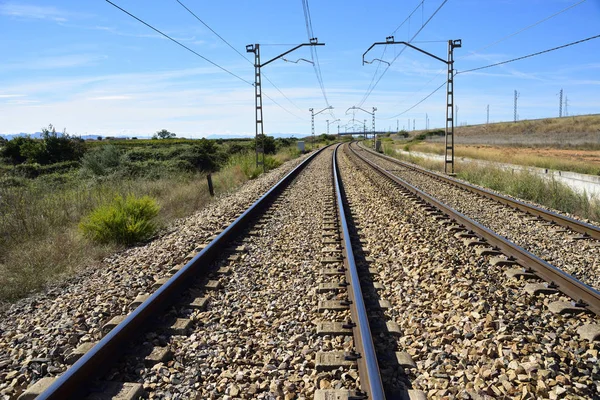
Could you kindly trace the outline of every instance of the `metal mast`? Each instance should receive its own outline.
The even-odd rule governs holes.
[[[514,89],[514,122],[516,123],[518,119],[517,108],[517,104],[519,96],[519,94],[516,89],[515,91]]]
[[[253,51],[255,58],[254,64],[255,70],[255,123],[256,127],[255,132],[255,142],[256,166],[263,165],[263,173],[265,169],[264,160],[265,156],[264,151],[264,140],[263,117],[261,72],[260,53],[260,45],[255,43]],[[261,142],[259,145],[259,136],[261,138]],[[251,52],[250,51],[247,47],[247,52]],[[262,155],[262,159],[258,158]]]
[[[260,44],[251,44],[246,46],[246,51],[250,53],[254,53],[255,57],[254,65],[255,71],[255,81],[254,85],[255,89],[255,125],[256,123],[255,138],[256,166],[263,165],[263,172],[265,169],[264,161],[265,157],[264,152],[264,144],[263,109],[262,97],[261,68],[278,59],[304,46],[311,46],[326,45],[323,43],[318,43],[318,38],[311,38],[309,43],[305,43],[298,45],[287,51],[273,58],[266,62],[261,64],[260,55]],[[260,143],[259,142],[259,137],[261,138]]]
[[[314,116],[319,114],[327,110],[333,109],[333,106],[329,106],[315,113],[313,108],[309,108],[309,110],[311,113],[311,130],[313,146],[314,146],[315,137],[314,120]]]
[[[559,95],[559,118],[562,117],[563,98],[563,89],[561,88]]]
[[[461,39],[448,41],[448,57],[447,61],[415,46],[407,42],[402,41],[396,42],[393,36],[387,36],[385,42],[377,42],[370,46],[363,54],[363,64],[371,62],[365,61],[365,55],[374,47],[380,45],[401,44],[411,48],[447,64],[448,68],[447,81],[447,89],[446,120],[445,143],[445,161],[444,170],[448,174],[448,164],[451,164],[451,173],[454,174],[454,89],[453,85],[454,81],[454,71],[453,67],[454,63],[453,52],[455,48],[459,48],[463,45]],[[410,118],[407,124],[410,130]],[[413,120],[413,130],[415,129]]]

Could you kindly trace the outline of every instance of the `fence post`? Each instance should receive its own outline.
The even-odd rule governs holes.
[[[212,177],[210,173],[207,176],[208,186],[209,192],[211,196],[214,196],[214,190],[212,181]]]

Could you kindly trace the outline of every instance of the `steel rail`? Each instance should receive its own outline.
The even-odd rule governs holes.
[[[245,229],[261,213],[324,148],[313,154],[296,167],[267,191],[199,253],[158,289],[144,302],[129,314],[126,319],[114,328],[74,364],[68,369],[41,394],[37,398],[37,400],[58,400],[83,398],[92,381],[102,376],[115,359],[132,339],[140,336],[140,330],[144,327],[163,310],[175,302],[184,291],[188,287],[200,276],[208,271],[211,263],[219,256],[225,246]]]
[[[490,245],[495,247],[514,260],[523,267],[532,269],[542,279],[556,286],[556,288],[566,295],[577,301],[579,305],[584,306],[593,313],[600,315],[600,292],[582,282],[558,268],[550,264],[521,247],[450,207],[372,162],[359,154],[350,146],[350,150],[361,160],[383,176],[386,177],[415,195],[422,200],[441,211],[458,223],[487,241]]]
[[[559,214],[509,197],[504,195],[495,193],[489,190],[475,186],[441,174],[436,172],[427,170],[418,166],[401,161],[386,155],[380,154],[360,145],[362,149],[366,150],[375,155],[386,160],[421,173],[479,195],[520,210],[543,219],[571,229],[600,241],[600,227]]]
[[[343,239],[342,244],[345,256],[344,262],[349,280],[349,285],[348,289],[351,302],[350,307],[352,318],[355,324],[353,328],[356,349],[359,354],[358,365],[361,387],[366,394],[368,399],[383,400],[385,396],[376,354],[360,283],[358,272],[353,253],[349,230],[345,214],[342,191],[343,187],[337,163],[337,150],[342,145],[338,144],[333,153],[333,172],[337,206]]]

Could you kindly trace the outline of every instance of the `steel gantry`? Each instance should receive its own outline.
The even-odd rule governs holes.
[[[373,112],[370,112],[366,110],[359,107],[353,106],[346,110],[346,114],[347,114],[349,110],[360,110],[365,112],[371,115],[372,117],[372,125],[373,143],[373,147],[375,147],[376,136],[375,131],[375,113],[378,109],[376,107],[372,107]],[[366,138],[366,123],[365,125],[365,140]]]
[[[314,46],[325,45],[325,43],[318,43],[318,38],[311,38],[309,43],[303,43],[261,64],[260,53],[260,44],[251,44],[246,46],[246,51],[250,53],[254,53],[255,83],[254,81],[255,95],[255,121],[256,125],[255,134],[255,140],[256,166],[263,165],[263,172],[265,168],[264,162],[265,158],[264,149],[264,141],[263,112],[262,93],[261,68],[282,57],[304,46]],[[259,145],[259,138],[261,139]]]
[[[333,109],[333,106],[329,106],[315,113],[313,108],[309,108],[309,110],[311,113],[311,125],[312,143],[314,147],[315,137],[314,117],[314,116],[319,114],[323,112],[324,111]]]
[[[394,36],[387,36],[385,42],[377,42],[370,46],[363,54],[363,66],[366,62],[368,64],[377,59],[366,61],[364,56],[374,47],[380,45],[401,44],[411,48],[440,61],[446,64],[448,68],[447,77],[446,116],[445,141],[445,156],[444,171],[448,174],[448,165],[452,166],[449,173],[454,174],[454,68],[453,70],[454,63],[453,52],[455,48],[460,48],[462,44],[461,39],[455,40],[448,40],[448,56],[447,61],[441,58],[419,48],[407,42],[394,40]]]

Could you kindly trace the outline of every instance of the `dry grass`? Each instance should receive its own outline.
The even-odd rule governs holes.
[[[552,152],[557,155],[546,156],[542,155],[534,154],[536,150],[524,148],[477,146],[459,146],[455,146],[455,157],[461,157],[498,162],[564,171],[571,171],[585,174],[600,175],[600,162],[595,160],[600,158],[600,154],[597,152],[590,151],[589,158],[594,158],[594,160],[589,159],[585,160],[585,155],[579,150],[578,159],[572,159],[569,154],[565,154],[561,155],[559,151]],[[443,154],[445,146],[441,143],[421,142],[410,146],[411,151],[436,154]]]
[[[508,173],[504,170],[491,166],[482,166],[471,163],[456,161],[457,177],[474,184],[489,188],[505,194],[529,201],[592,221],[600,222],[600,200],[581,194],[574,191],[566,185],[553,179],[548,180],[527,171]],[[412,155],[406,155],[395,152],[388,146],[385,150],[386,154],[402,160],[408,161],[434,171],[443,171],[443,162],[424,158]]]
[[[468,144],[484,144],[514,146],[532,146],[586,149],[600,149],[600,114],[557,118],[550,118],[512,122],[505,122],[455,127],[455,138],[457,143]],[[426,131],[410,132],[411,138]],[[444,138],[434,138],[433,141],[442,141]]]

